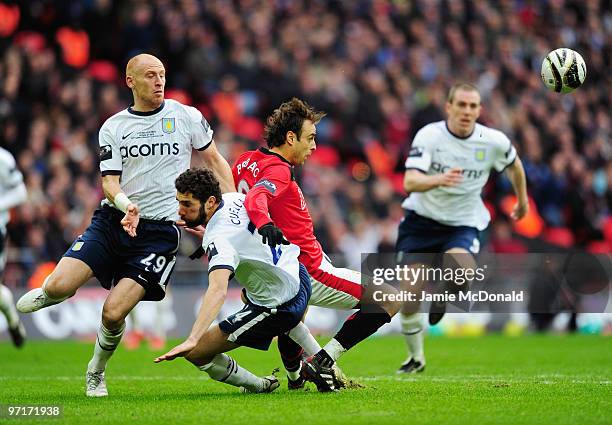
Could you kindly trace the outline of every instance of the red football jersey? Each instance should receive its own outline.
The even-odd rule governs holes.
[[[323,253],[321,246],[314,236],[313,225],[304,197],[294,178],[293,166],[279,155],[264,148],[258,150],[245,152],[237,160],[232,169],[233,177],[238,191],[247,194],[245,201],[245,208],[252,223],[258,228],[267,223],[272,222],[281,229],[286,239],[299,247],[301,251],[299,260],[310,272],[321,265]]]

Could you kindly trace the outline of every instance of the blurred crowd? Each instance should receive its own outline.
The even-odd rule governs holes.
[[[343,257],[346,264],[357,267],[360,252],[392,251],[401,216],[403,164],[414,132],[427,123],[444,118],[444,102],[449,86],[458,81],[474,82],[480,88],[484,106],[480,122],[502,130],[513,140],[526,167],[533,214],[521,225],[508,221],[511,186],[503,176],[494,176],[484,194],[495,221],[488,234],[489,248],[507,252],[527,250],[532,237],[566,247],[577,246],[597,252],[610,252],[612,191],[612,6],[607,0],[411,0],[233,0],[170,0],[114,2],[110,0],[32,0],[26,3],[0,0],[0,144],[14,154],[27,182],[29,202],[15,210],[9,232],[13,253],[5,280],[10,284],[21,284],[44,261],[55,261],[85,227],[102,197],[97,159],[98,129],[105,119],[129,105],[131,94],[123,82],[125,63],[133,55],[145,51],[160,56],[167,69],[166,95],[199,108],[214,128],[216,144],[231,164],[242,151],[260,146],[264,120],[274,107],[296,95],[329,113],[317,128],[318,149],[299,175],[314,220],[316,232],[326,251]],[[540,63],[548,51],[565,46],[580,51],[588,66],[585,85],[568,96],[546,91],[540,79]]]

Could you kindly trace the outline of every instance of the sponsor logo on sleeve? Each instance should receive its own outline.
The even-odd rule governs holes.
[[[413,158],[423,157],[422,156],[424,151],[422,147],[412,147],[409,152],[408,157]]]
[[[273,194],[275,193],[277,188],[275,184],[266,179],[265,179],[258,181],[253,187],[263,186],[265,188],[270,192]]]
[[[110,159],[112,159],[112,149],[110,145],[100,146],[99,155],[100,161],[104,161]]]

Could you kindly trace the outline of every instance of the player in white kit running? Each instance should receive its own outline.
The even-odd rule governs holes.
[[[402,205],[407,213],[399,227],[396,250],[404,257],[403,261],[416,269],[433,265],[425,263],[423,253],[443,253],[446,265],[473,270],[476,266],[474,258],[480,247],[479,232],[486,228],[490,220],[490,215],[481,198],[481,192],[489,177],[491,170],[504,171],[510,180],[518,200],[511,217],[517,220],[527,214],[528,206],[525,172],[515,149],[508,138],[502,132],[477,123],[481,108],[481,99],[477,88],[471,84],[462,83],[452,86],[446,104],[447,120],[428,124],[416,133],[405,165],[404,188],[410,194]],[[418,311],[420,306],[418,302],[407,303],[402,308],[400,319],[402,331],[405,336],[409,352],[408,357],[397,372],[412,373],[424,371],[425,359],[423,348],[422,315]],[[435,324],[441,319],[445,311],[445,303],[433,304],[430,313],[430,323]],[[453,284],[451,290],[458,290],[458,286]]]
[[[161,61],[152,55],[141,54],[131,58],[126,67],[126,84],[132,91],[134,104],[109,118],[102,126],[99,133],[100,155],[100,167],[105,198],[86,231],[78,237],[40,288],[30,291],[18,301],[17,308],[23,312],[32,312],[60,302],[71,296],[94,275],[110,293],[104,304],[93,357],[88,365],[86,376],[86,395],[96,397],[107,396],[104,372],[107,362],[118,345],[125,329],[125,317],[140,300],[160,300],[164,298],[166,286],[174,265],[181,233],[174,222],[178,217],[174,181],[179,174],[189,168],[193,148],[200,151],[204,162],[220,177],[222,191],[234,191],[231,172],[228,164],[215,147],[210,126],[198,110],[175,101],[164,99],[165,69]]]
[[[17,167],[15,160],[11,153],[0,147],[0,311],[6,318],[8,325],[8,329],[15,347],[21,347],[25,340],[25,330],[20,320],[13,301],[13,297],[8,287],[2,284],[2,277],[6,260],[6,226],[9,220],[9,209],[22,203],[27,199],[27,193],[22,174]]]

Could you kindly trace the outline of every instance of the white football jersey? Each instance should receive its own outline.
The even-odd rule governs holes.
[[[0,205],[4,204],[12,206],[16,204],[15,199],[9,199],[15,196],[8,193],[21,186],[23,186],[22,194],[24,194],[23,198],[25,198],[25,188],[22,174],[17,167],[15,159],[10,152],[0,147]],[[0,232],[4,233],[6,230],[6,226],[9,220],[9,209],[0,207]],[[25,199],[20,199],[22,203]],[[7,200],[3,198],[7,196]],[[0,246],[0,253],[2,250]]]
[[[517,153],[510,141],[502,132],[477,123],[472,134],[466,138],[459,138],[450,133],[444,120],[426,125],[416,133],[405,165],[407,169],[417,169],[429,175],[439,174],[456,167],[463,169],[463,181],[455,187],[438,187],[425,192],[412,192],[401,205],[406,209],[414,210],[418,214],[446,225],[457,226],[470,226],[482,230],[486,228],[490,220],[490,215],[481,198],[481,191],[487,181],[492,167],[501,172],[516,159]]]
[[[139,206],[141,216],[146,218],[174,220],[178,218],[177,213],[178,204],[175,198],[176,194],[174,183],[178,175],[190,167],[192,149],[205,150],[212,141],[213,132],[206,120],[198,110],[167,98],[159,108],[150,112],[138,112],[129,108],[110,117],[102,126],[99,133],[100,155],[100,168],[102,176],[111,174],[120,175],[120,183],[122,190],[131,200]],[[111,204],[105,198],[102,204]]]
[[[296,296],[300,287],[299,266],[298,257],[301,249],[293,244],[276,246],[274,250],[262,242],[262,238],[248,217],[244,204],[245,195],[238,193],[227,193],[222,195],[223,201],[207,225],[202,245],[209,259],[209,273],[216,269],[223,268],[231,270],[237,279],[246,289],[248,299],[256,305],[273,308],[288,301]]]

